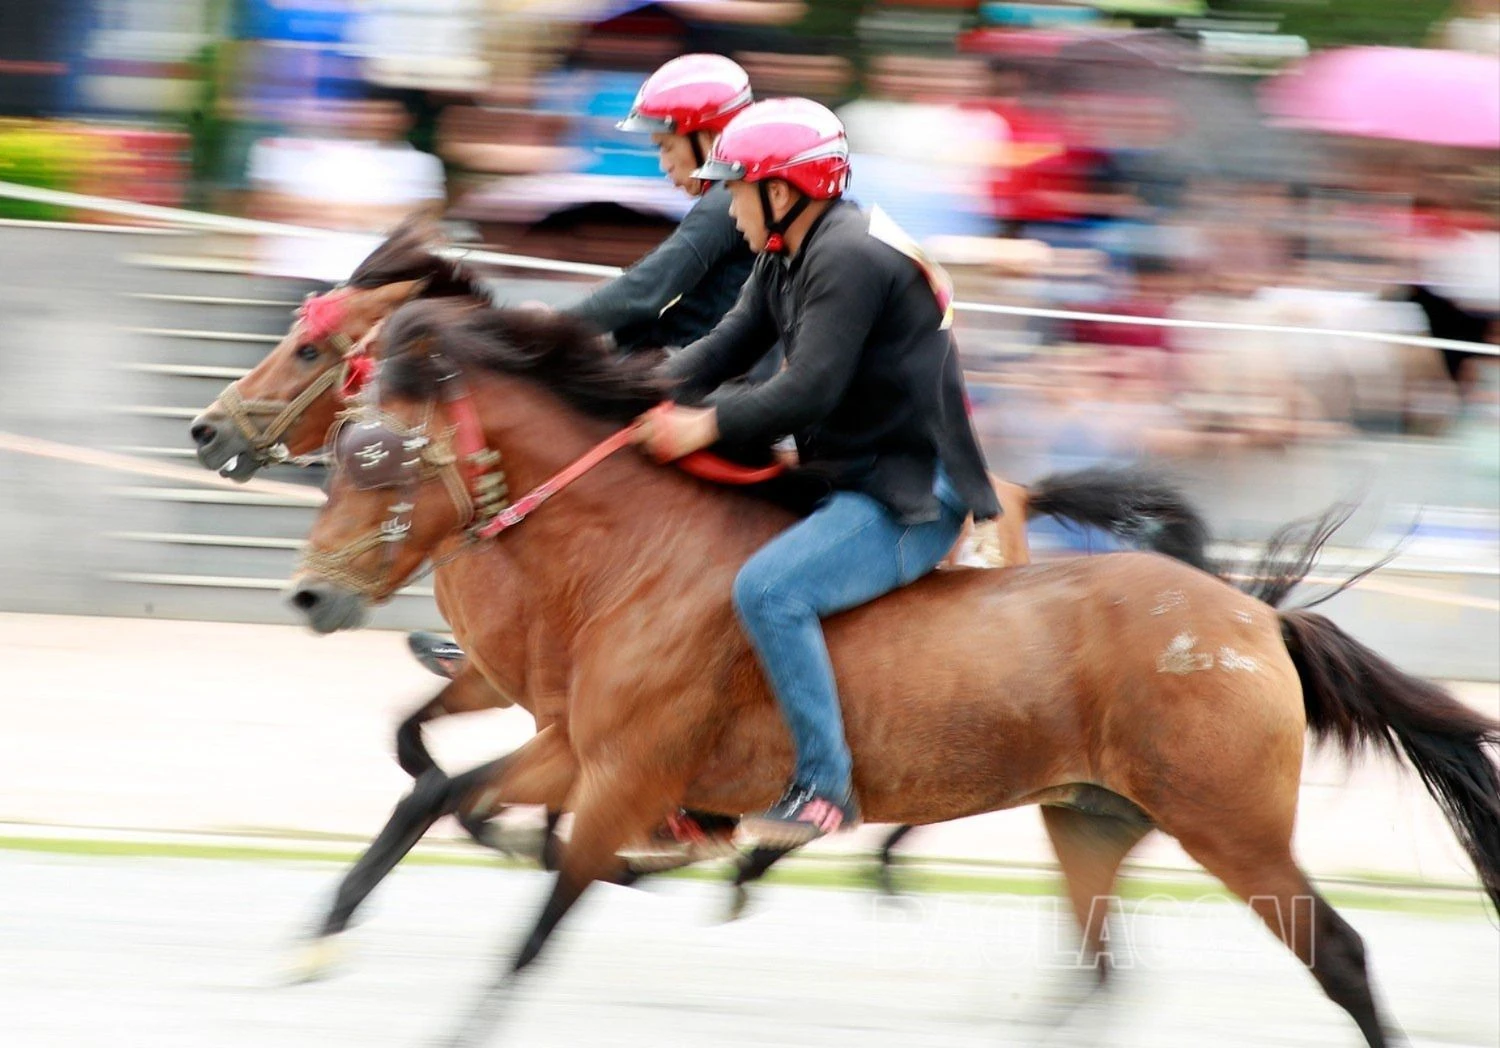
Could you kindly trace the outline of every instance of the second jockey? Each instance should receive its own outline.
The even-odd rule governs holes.
[[[747,443],[794,435],[801,462],[831,478],[834,491],[812,511],[751,556],[736,576],[732,599],[790,728],[796,752],[794,773],[782,797],[766,813],[743,820],[742,832],[767,847],[796,847],[857,819],[852,763],[820,619],[865,603],[928,574],[952,548],[969,513],[989,531],[1001,511],[966,409],[966,393],[949,325],[952,292],[946,278],[887,217],[842,200],[849,168],[845,130],[831,111],[806,99],[776,99],[749,106],[728,124],[696,178],[729,185],[730,212],[757,260],[737,304],[711,332],[667,361],[666,372],[678,382],[678,403],[648,414],[639,438],[658,459],[672,460],[722,440]],[[787,367],[760,386],[728,385],[781,339]]]
[[[708,184],[694,176],[729,120],[753,101],[747,73],[731,59],[715,54],[688,54],[666,63],[643,84],[627,117],[617,126],[624,131],[650,134],[658,150],[661,168],[676,187],[698,199],[668,239],[618,277],[603,284],[581,300],[562,309],[612,335],[621,351],[683,346],[707,333],[733,304],[751,268],[753,256],[735,228],[725,187]]]

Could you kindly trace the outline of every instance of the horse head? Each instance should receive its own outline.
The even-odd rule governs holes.
[[[369,335],[386,315],[416,287],[415,281],[369,289],[340,288],[304,302],[290,331],[256,367],[229,385],[211,405],[191,422],[190,432],[201,465],[242,482],[266,465],[315,452],[321,447],[338,411],[343,407],[345,388],[360,371]]]
[[[434,351],[432,333],[415,335],[395,317],[386,328],[405,338],[382,347],[377,375],[341,413],[329,440],[331,470],[327,501],[315,521],[288,599],[316,631],[325,633],[362,626],[370,607],[393,597],[445,541],[480,518],[490,518],[507,493],[496,455],[486,449],[458,370]],[[462,311],[446,306],[430,312],[433,319],[451,317]],[[412,379],[392,381],[387,366],[397,365]]]
[[[190,432],[201,465],[242,482],[266,465],[311,454],[321,449],[334,418],[368,372],[370,362],[364,346],[374,329],[402,303],[414,297],[483,296],[479,283],[460,266],[442,257],[435,249],[438,234],[428,225],[412,221],[398,228],[355,271],[348,283],[323,295],[308,298],[297,310],[292,328],[260,364],[234,382],[190,424]]]

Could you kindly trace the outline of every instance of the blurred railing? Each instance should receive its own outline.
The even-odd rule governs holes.
[[[1318,335],[1387,344],[1500,355],[1500,347],[1406,334],[1347,329],[1190,320],[957,301],[953,307],[959,312],[1167,328],[1251,332],[1286,335]],[[293,236],[313,238],[348,235],[324,230],[135,203],[0,182],[0,196],[126,217],[183,228],[235,234]],[[451,246],[444,253],[477,266],[582,276],[611,277],[623,272],[619,267],[554,260]]]

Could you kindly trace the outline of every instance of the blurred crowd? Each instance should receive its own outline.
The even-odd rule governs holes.
[[[803,93],[836,107],[851,136],[854,198],[885,210],[953,273],[961,301],[1038,309],[1043,315],[963,312],[959,332],[981,422],[994,440],[1028,447],[1052,464],[1207,454],[1361,435],[1441,436],[1467,446],[1473,469],[1500,477],[1500,381],[1492,352],[1500,338],[1500,140],[1486,139],[1492,104],[1472,93],[1467,126],[1380,128],[1334,121],[1312,101],[1322,49],[1261,16],[1193,3],[777,0],[72,0],[62,6],[19,0],[16,10],[51,8],[46,30],[81,59],[47,103],[15,87],[27,78],[0,60],[0,99],[33,119],[0,124],[0,163],[16,180],[369,234],[423,208],[501,251],[626,265],[662,238],[690,204],[661,178],[650,141],[615,129],[645,75],[668,57],[700,49],[733,55],[762,95]],[[1405,55],[1500,66],[1500,0],[1459,0]],[[337,280],[367,243],[268,237],[256,247],[262,268],[286,276]],[[1264,332],[1258,326],[1431,335],[1476,344],[1472,352],[1394,345],[1341,334]],[[121,144],[119,128],[146,122],[163,138]],[[67,140],[49,162],[44,128]],[[1374,76],[1400,91],[1401,65]]]

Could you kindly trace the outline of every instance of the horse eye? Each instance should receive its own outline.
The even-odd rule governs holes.
[[[311,343],[304,343],[297,348],[296,354],[299,359],[305,361],[314,361],[319,357],[320,352],[317,346]]]

